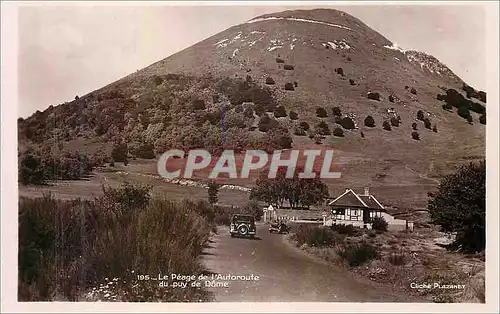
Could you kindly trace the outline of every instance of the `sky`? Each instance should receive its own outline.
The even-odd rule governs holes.
[[[27,117],[37,110],[43,110],[49,106],[73,100],[75,96],[88,93],[177,52],[230,27],[244,22],[259,15],[293,9],[334,8],[355,16],[393,42],[406,49],[413,49],[428,53],[436,57],[470,85],[481,90],[486,90],[486,31],[484,6],[475,4],[445,5],[370,5],[272,6],[268,5],[240,6],[219,6],[209,5],[197,6],[147,5],[107,6],[80,5],[63,4],[51,5],[32,4],[19,9],[18,92],[18,116]]]

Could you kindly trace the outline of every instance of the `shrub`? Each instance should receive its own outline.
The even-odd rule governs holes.
[[[409,86],[405,85],[404,89],[405,87],[405,90],[407,90],[409,89]]]
[[[414,131],[413,133],[412,131],[412,138],[415,140],[420,140],[420,137],[418,132]]]
[[[463,105],[458,108],[457,112],[459,116],[467,120],[470,115],[469,108],[467,106]]]
[[[339,67],[340,68],[336,68],[335,71],[336,73],[342,76],[344,76],[344,73],[343,68]]]
[[[115,142],[113,145],[111,153],[111,158],[116,162],[124,162],[127,160],[128,152],[128,147],[126,143],[122,142]]]
[[[263,114],[260,119],[258,125],[258,129],[262,132],[266,132],[271,129],[276,127],[280,124],[275,120],[270,118],[267,114]]]
[[[197,99],[193,100],[193,109],[196,110],[205,110],[206,108],[205,101],[201,99]]]
[[[285,117],[287,116],[286,109],[285,110],[284,106],[279,106],[274,109],[274,115],[276,118],[281,117]]]
[[[283,68],[285,69],[283,70],[294,70],[294,66],[293,65],[285,64]]]
[[[391,131],[391,125],[388,121],[384,121],[383,124],[383,129],[389,131]]]
[[[369,92],[367,95],[367,97],[368,99],[380,101],[380,94],[377,92]]]
[[[430,129],[431,129],[431,123],[430,119],[426,117],[423,121],[424,121],[424,124],[425,128]]]
[[[400,120],[399,121],[396,117],[392,117],[390,120],[391,125],[397,127],[399,126]]]
[[[336,232],[342,235],[351,236],[355,236],[359,234],[359,228],[357,228],[352,225],[339,224],[335,224],[330,227],[330,228]]]
[[[388,100],[393,103],[394,103],[394,97],[391,93],[391,95],[389,95]]]
[[[352,61],[351,57],[349,55],[347,58],[347,61]]]
[[[298,118],[298,114],[296,112],[292,111],[290,111],[289,114],[290,119],[293,120],[297,120]]]
[[[267,77],[265,81],[266,84],[269,85],[274,85],[275,83],[274,79],[270,77]]]
[[[434,125],[432,131],[433,129],[433,132],[437,133],[438,131],[437,129],[437,125],[436,124]]]
[[[321,135],[330,135],[331,133],[327,123],[323,121],[321,121],[317,126],[317,133]]]
[[[210,181],[208,185],[208,192],[207,190],[208,195],[208,199],[210,204],[216,204],[218,201],[218,196],[220,185],[213,181]]]
[[[136,147],[131,153],[135,156],[139,158],[148,159],[153,159],[156,157],[154,151],[154,145],[149,143],[143,143]]]
[[[296,81],[293,82],[294,86],[294,87],[298,87],[298,82]]]
[[[269,130],[264,137],[263,140],[274,148],[287,149],[291,148],[293,140],[290,136],[288,129],[281,127],[270,128]]]
[[[416,95],[417,93],[416,89],[413,87],[412,87],[410,91],[411,93]]]
[[[417,123],[413,122],[415,123],[412,123],[412,128],[413,130],[417,130]]]
[[[285,61],[284,60],[280,58],[276,58],[276,62],[279,63],[285,63]]]
[[[379,252],[378,252],[377,248],[367,243],[363,243],[359,244],[344,244],[340,246],[337,250],[337,254],[347,262],[349,266],[354,267],[359,266],[379,256]]]
[[[342,113],[340,108],[338,107],[333,107],[332,110],[332,114],[335,116],[342,116]]]
[[[304,136],[306,135],[306,131],[300,127],[296,127],[295,129],[294,127],[294,133],[292,134],[299,136]]]
[[[325,227],[312,226],[304,225],[300,225],[297,229],[295,234],[295,238],[300,245],[305,244],[312,247],[331,247],[336,245],[342,241],[342,237],[341,237],[330,229]]]
[[[479,119],[479,122],[482,124],[486,124],[486,114],[482,114]]]
[[[471,115],[470,114],[467,118],[467,122],[470,124],[473,124],[473,119]]]
[[[393,253],[390,255],[389,256],[389,262],[393,265],[397,266],[401,266],[405,264],[406,262],[406,257],[403,251],[398,253]]]
[[[364,125],[368,127],[375,127],[375,121],[373,117],[369,115],[369,116],[366,117],[364,121]]]
[[[299,126],[306,131],[308,131],[310,128],[309,124],[306,122],[300,122]]]
[[[484,160],[478,163],[470,163],[469,165],[463,166],[455,173],[446,176],[441,182],[436,195],[429,200],[428,207],[431,219],[434,224],[440,225],[444,232],[457,232],[455,242],[463,251],[470,252],[477,252],[483,250],[485,247],[486,236],[485,231],[485,215],[486,201],[485,197],[486,171],[486,165]]]
[[[355,81],[353,79],[349,79],[349,84],[351,85],[355,85]]]
[[[317,117],[323,118],[328,116],[327,113],[327,111],[323,108],[319,107],[316,109],[316,113]]]
[[[113,301],[110,295],[116,295],[122,302],[155,302],[160,300],[174,302],[210,300],[212,296],[203,289],[192,288],[173,290],[165,290],[158,295],[158,284],[146,281],[139,281],[133,270],[151,274],[168,264],[170,271],[175,273],[199,275],[204,271],[200,258],[203,247],[208,241],[211,225],[199,212],[200,204],[191,202],[176,203],[166,200],[148,200],[144,198],[144,189],[128,187],[126,192],[123,187],[117,189],[104,189],[105,194],[92,201],[75,200],[67,201],[56,200],[49,195],[36,199],[20,198],[19,205],[18,297],[20,301],[52,301],[56,300],[77,301]],[[107,285],[108,295],[92,289],[98,287]],[[112,278],[120,278],[112,285],[108,285]]]
[[[349,117],[344,117],[341,121],[340,123],[343,128],[346,129],[355,129],[355,124],[353,120]]]
[[[424,114],[422,110],[418,110],[417,113],[417,119],[421,121],[423,121],[425,117],[424,118]]]
[[[292,91],[294,90],[294,87],[292,83],[286,83],[284,87],[285,90]]]
[[[343,137],[344,135],[344,133],[342,129],[338,127],[336,127],[333,132],[333,135],[339,137]]]
[[[363,132],[360,133],[360,134],[363,139],[365,136]]]
[[[254,112],[252,108],[248,107],[243,111],[243,115],[248,118],[254,118]]]
[[[380,231],[387,231],[388,224],[384,218],[382,217],[374,217],[372,223],[372,229]]]

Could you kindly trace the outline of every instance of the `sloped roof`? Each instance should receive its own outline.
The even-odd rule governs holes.
[[[367,207],[367,204],[363,202],[363,201],[353,190],[349,189],[347,189],[344,193],[329,203],[328,205],[340,206]]]
[[[360,207],[375,209],[384,210],[383,205],[372,195],[359,195],[355,193],[352,189],[347,189],[344,193],[335,199],[328,203],[329,206],[333,206]]]
[[[367,207],[375,209],[384,209],[384,207],[378,202],[374,196],[370,195],[366,196],[367,195],[359,195],[359,196],[367,206]]]

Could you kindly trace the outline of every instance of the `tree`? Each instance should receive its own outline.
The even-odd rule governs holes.
[[[112,160],[116,162],[124,162],[127,160],[128,152],[128,148],[127,144],[121,141],[114,143],[112,148],[111,155]]]
[[[437,126],[435,123],[433,127],[433,132],[437,133],[439,131],[437,130]]]
[[[425,120],[424,119],[424,114],[422,110],[418,110],[417,115],[417,119],[421,121]]]
[[[391,131],[391,125],[388,121],[384,121],[383,124],[383,129],[389,131]]]
[[[418,132],[417,131],[413,131],[415,132],[412,132],[412,138],[415,140],[420,140],[420,137]]]
[[[486,198],[485,200],[486,167],[485,160],[478,163],[470,163],[469,165],[463,166],[455,173],[447,176],[441,181],[436,195],[429,200],[428,207],[432,222],[440,226],[444,232],[457,232],[455,244],[461,248],[464,252],[478,252],[485,248],[486,235],[485,234],[485,220]]]
[[[482,114],[479,119],[479,122],[482,124],[486,124],[486,114]]]
[[[388,99],[390,102],[394,102],[394,97],[391,93],[391,95],[389,95]]]
[[[327,123],[323,121],[321,121],[317,126],[317,133],[321,135],[330,135],[331,133],[330,129],[329,128]]]
[[[341,110],[339,107],[333,107],[332,110],[333,115],[336,116],[340,116],[342,115]]]
[[[342,129],[338,127],[334,129],[333,134],[335,136],[339,137],[343,137],[344,135],[344,133]]]
[[[265,81],[266,84],[269,85],[274,85],[275,83],[274,79],[271,77],[267,77]]]
[[[465,119],[469,119],[467,118],[470,116],[470,112],[468,107],[467,105],[463,105],[458,108],[457,113],[459,116]]]
[[[431,125],[432,125],[430,120],[429,118],[425,118],[424,120],[424,124],[425,128],[430,129],[431,129]]]
[[[399,119],[395,117],[391,117],[390,122],[392,126],[398,127],[400,123],[400,120]]]
[[[412,123],[412,128],[413,130],[417,130],[417,123]]]
[[[349,117],[345,117],[341,119],[340,123],[343,128],[348,129],[355,129],[356,127],[354,121]]]
[[[382,217],[374,217],[372,223],[372,229],[380,231],[387,231],[388,224],[384,218]]]
[[[292,148],[292,143],[293,141],[289,133],[288,129],[287,129],[283,127],[277,127],[269,130],[264,136],[264,142],[268,143],[269,144],[274,148],[287,149]]]
[[[289,114],[289,118],[292,120],[297,120],[298,118],[298,114],[294,111],[290,111]]]
[[[323,108],[319,107],[316,109],[316,113],[317,117],[319,117],[323,118],[328,116],[326,110]]]
[[[286,109],[285,110],[284,106],[277,106],[274,110],[274,115],[276,118],[281,117],[285,117],[287,116]]]
[[[309,124],[306,122],[300,122],[299,126],[306,131],[308,131],[310,128]]]
[[[215,181],[211,181],[208,185],[208,196],[210,204],[215,204],[218,202],[219,184],[218,185]]]
[[[375,127],[375,122],[373,117],[369,115],[369,116],[366,117],[364,121],[364,125],[368,127]]]

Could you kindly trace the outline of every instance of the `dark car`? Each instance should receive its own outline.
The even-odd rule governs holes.
[[[255,237],[256,233],[255,217],[251,215],[237,214],[232,217],[230,227],[230,231],[231,237],[238,236],[246,236]]]

